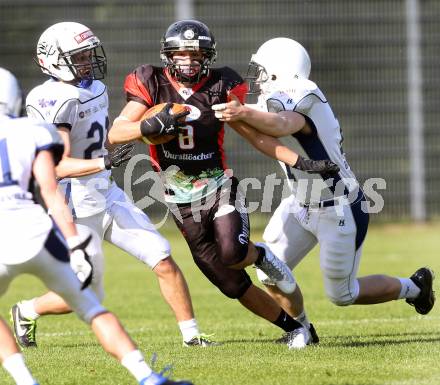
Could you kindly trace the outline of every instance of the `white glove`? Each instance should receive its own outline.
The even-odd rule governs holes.
[[[82,283],[81,290],[85,289],[91,283],[93,274],[93,266],[90,260],[90,258],[85,249],[92,239],[92,235],[89,235],[82,243],[78,244],[74,247],[70,248],[70,265],[72,269],[81,283]],[[72,242],[68,239],[68,245],[70,246]]]

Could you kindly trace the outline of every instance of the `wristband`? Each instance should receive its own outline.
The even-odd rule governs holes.
[[[101,170],[105,170],[106,169],[105,158],[103,157],[101,158],[99,158],[99,167]]]
[[[75,235],[68,238],[66,238],[66,242],[69,249],[71,250],[77,246],[81,243],[81,239],[80,239],[79,235]]]

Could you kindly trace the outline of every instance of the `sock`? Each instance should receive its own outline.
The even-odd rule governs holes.
[[[17,385],[35,385],[37,382],[32,376],[24,361],[23,355],[20,353],[15,353],[5,359],[3,363],[3,366],[8,373],[12,376],[15,381]]]
[[[262,262],[264,257],[265,257],[265,249],[263,247],[259,246],[255,246],[258,252],[258,256],[255,262],[255,265],[261,265]]]
[[[281,310],[279,317],[274,321],[272,323],[281,328],[285,331],[288,332],[298,328],[303,327],[303,325],[294,319],[288,314],[283,310]]]
[[[35,320],[39,318],[40,316],[35,310],[34,306],[35,298],[34,299],[22,301],[18,304],[22,316],[28,319]]]
[[[139,382],[152,374],[152,370],[146,363],[142,354],[139,350],[135,350],[129,353],[128,353],[122,358],[121,363],[136,379]]]
[[[310,323],[307,316],[305,312],[305,310],[302,310],[304,311],[297,316],[293,318],[299,322],[303,325],[308,329],[310,328]]]
[[[409,278],[398,278],[401,284],[401,290],[399,295],[397,299],[409,298],[412,299],[417,298],[421,291],[419,287]]]
[[[197,324],[197,323],[196,319],[192,319],[178,322],[179,327],[184,341],[189,341],[194,337],[200,334]]]

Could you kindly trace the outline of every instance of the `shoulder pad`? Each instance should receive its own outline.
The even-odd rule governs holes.
[[[326,103],[326,99],[324,95],[315,83],[306,79],[298,79],[286,85],[281,89],[272,93],[266,99],[267,109],[272,112],[278,112],[284,110],[290,111],[305,112],[309,109],[315,101],[320,100]]]
[[[26,109],[29,116],[38,120],[42,120],[51,123],[59,124],[67,123],[73,126],[77,109],[80,102],[80,89],[74,86],[60,82],[48,81],[39,86],[35,87],[28,95],[26,99]]]
[[[127,96],[127,100],[143,101],[146,105],[151,106],[154,104],[148,89],[148,84],[153,76],[153,75],[158,68],[148,64],[146,64],[138,67],[131,73],[126,77],[124,84],[124,90]]]

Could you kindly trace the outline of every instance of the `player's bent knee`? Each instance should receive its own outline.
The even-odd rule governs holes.
[[[356,299],[349,296],[339,297],[333,297],[328,295],[328,297],[332,303],[338,306],[348,306],[353,304],[355,300]]]
[[[158,276],[166,276],[170,274],[174,274],[179,270],[177,265],[173,259],[170,256],[166,258],[159,261],[155,267],[154,265],[153,272]]]
[[[347,280],[335,280],[330,283],[326,280],[326,293],[328,297],[332,303],[338,306],[348,306],[353,304],[356,300],[359,295],[359,285],[357,279],[351,280],[345,279]]]
[[[217,286],[222,293],[229,298],[234,299],[238,299],[242,297],[246,292],[252,284],[252,282],[250,278],[246,279],[244,279],[240,282],[225,282],[220,285]]]
[[[235,242],[225,242],[219,245],[218,246],[218,254],[219,258],[224,265],[230,267],[228,266],[233,266],[239,264],[247,257],[248,249],[249,248],[248,244],[243,244],[233,241]]]

